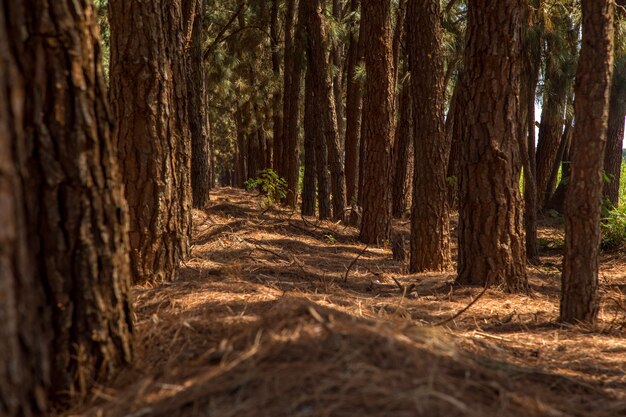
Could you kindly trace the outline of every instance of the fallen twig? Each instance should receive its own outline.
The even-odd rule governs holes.
[[[434,322],[433,326],[439,326],[447,323],[451,321],[452,321],[460,316],[464,313],[482,297],[486,292],[490,285],[486,285],[480,293],[465,307],[449,318],[443,320],[435,323]]]
[[[350,264],[345,273],[344,278],[344,282],[347,282],[349,271],[350,273],[351,268],[355,265],[358,260],[365,252],[368,248],[369,245],[366,245],[353,260]]]

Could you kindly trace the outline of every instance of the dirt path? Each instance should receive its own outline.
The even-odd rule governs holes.
[[[72,415],[117,416],[344,416],[626,416],[626,254],[603,254],[601,278],[604,304],[599,325],[594,330],[557,326],[560,257],[558,248],[563,236],[556,228],[542,228],[540,236],[545,247],[541,266],[529,268],[533,292],[528,295],[512,295],[489,289],[466,313],[442,326],[430,326],[453,316],[481,292],[480,288],[451,287],[454,273],[403,275],[403,264],[393,261],[389,249],[366,248],[356,240],[356,229],[308,218],[277,209],[261,211],[257,196],[238,190],[224,189],[214,192],[210,209],[194,212],[194,256],[185,264],[178,281],[151,288],[138,286],[134,291],[136,306],[137,362],[109,386],[97,389],[94,401],[73,411]],[[408,233],[407,221],[396,223],[396,231]]]

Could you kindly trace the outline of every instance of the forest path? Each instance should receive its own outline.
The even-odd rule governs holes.
[[[466,313],[442,326],[429,326],[452,316],[481,292],[480,288],[452,287],[453,273],[404,275],[402,263],[393,261],[390,249],[367,247],[357,241],[357,229],[327,222],[319,222],[279,208],[262,211],[258,195],[231,188],[214,191],[210,208],[194,212],[193,257],[182,267],[180,279],[163,285],[134,287],[138,360],[109,385],[98,387],[91,403],[77,408],[69,415],[118,416],[424,416],[626,416],[626,301],[626,254],[603,254],[602,271],[603,310],[600,324],[594,329],[557,326],[560,258],[558,248],[563,233],[551,226],[539,232],[544,246],[541,266],[529,268],[533,294],[512,295],[489,289]],[[408,234],[407,220],[396,223],[395,230]],[[409,293],[400,289],[415,284]]]

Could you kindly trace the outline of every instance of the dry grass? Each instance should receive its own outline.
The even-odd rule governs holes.
[[[260,210],[257,197],[239,190],[224,189],[214,193],[212,207],[194,213],[194,255],[183,267],[179,281],[156,287],[137,287],[134,291],[137,319],[137,359],[133,368],[123,373],[108,386],[96,388],[92,402],[76,407],[69,415],[114,416],[591,416],[626,416],[626,301],[626,255],[617,253],[603,255],[602,274],[603,308],[599,324],[593,328],[565,327],[557,324],[560,256],[559,249],[559,225],[553,221],[539,233],[545,246],[540,266],[529,268],[532,294],[512,295],[489,289],[468,311],[441,327],[430,326],[454,315],[480,293],[482,289],[452,287],[453,273],[406,275],[402,264],[394,261],[388,248],[366,248],[356,241],[356,229],[327,222],[321,223],[280,209]],[[397,232],[408,233],[406,221],[395,224]]]

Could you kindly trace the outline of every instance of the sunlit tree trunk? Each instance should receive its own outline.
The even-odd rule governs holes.
[[[461,284],[488,285],[503,283],[508,291],[518,291],[527,289],[525,244],[523,220],[523,203],[519,188],[521,165],[518,143],[519,128],[518,113],[520,90],[522,21],[523,0],[505,0],[494,2],[487,0],[471,0],[469,4],[467,41],[462,85],[464,110],[462,118],[461,157],[459,183],[459,249],[457,282]]]
[[[176,276],[179,262],[188,256],[190,247],[191,221],[191,143],[189,131],[187,107],[186,64],[184,46],[182,9],[180,0],[149,0],[141,2],[129,0],[110,0],[109,17],[111,28],[111,40],[110,101],[117,124],[113,136],[117,146],[129,209],[131,267],[134,282],[152,281],[156,282],[173,280]]]
[[[395,106],[395,70],[393,64],[391,12],[391,2],[374,0],[363,0],[361,22],[363,26],[362,37],[367,74],[366,83],[366,94],[364,98],[362,139],[365,145],[363,181],[363,214],[360,231],[360,240],[366,243],[382,243],[390,239],[391,219],[391,202],[392,196],[390,184],[391,176],[391,152],[394,128]]]
[[[571,151],[571,174],[569,188],[566,196],[565,225],[565,252],[560,311],[560,320],[566,322],[593,322],[597,317],[599,308],[598,285],[598,259],[600,240],[600,222],[602,187],[602,172],[609,113],[610,86],[613,69],[614,4],[613,0],[582,0],[582,44],[576,76],[574,111],[575,119]]]
[[[443,112],[445,101],[443,39],[440,4],[439,0],[409,0],[407,18],[410,23],[408,33],[409,62],[411,74],[411,89],[413,98],[414,142],[414,162],[413,198],[411,224],[411,250],[410,269],[413,273],[431,270],[444,270],[451,266],[449,220],[446,178],[446,170],[448,158]]]

